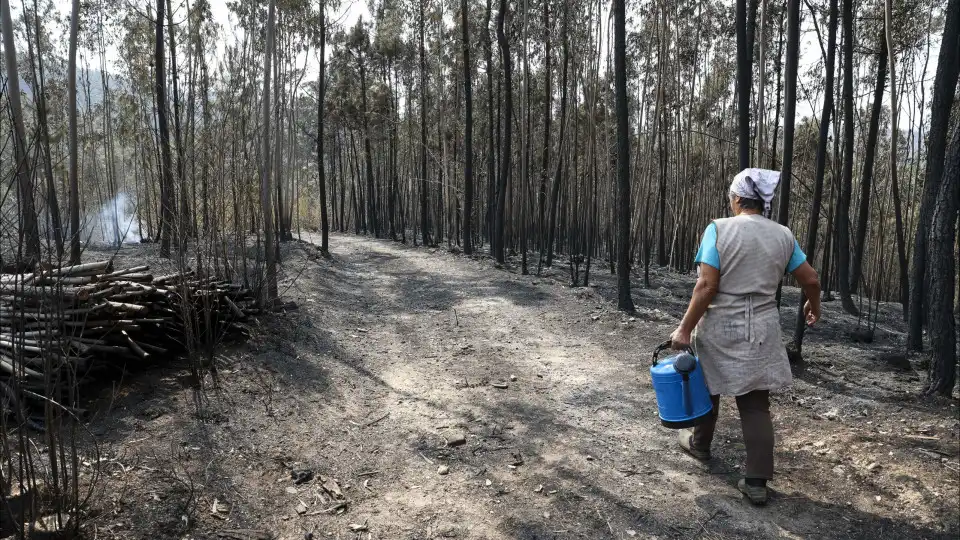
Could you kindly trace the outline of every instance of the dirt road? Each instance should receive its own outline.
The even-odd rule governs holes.
[[[108,474],[115,485],[126,486],[113,499],[114,514],[101,517],[101,537],[133,538],[153,529],[156,538],[213,538],[232,530],[269,532],[279,538],[479,538],[496,539],[598,538],[946,538],[955,533],[955,483],[936,485],[936,477],[950,471],[939,463],[896,465],[893,444],[884,448],[843,423],[812,419],[808,410],[796,404],[798,390],[777,397],[774,404],[780,445],[773,499],[767,508],[751,508],[735,490],[743,451],[735,408],[726,401],[714,461],[706,467],[676,451],[675,433],[659,426],[647,369],[651,348],[674,328],[684,298],[661,291],[638,291],[639,314],[632,318],[618,313],[593,290],[572,289],[550,277],[520,276],[481,260],[351,236],[335,236],[332,260],[317,259],[306,243],[286,247],[283,288],[300,307],[257,330],[253,342],[224,355],[219,387],[199,409],[192,392],[169,373],[153,372],[135,379],[127,390],[111,397],[115,408],[93,424],[107,457],[125,465]],[[862,461],[874,456],[883,462],[867,471]],[[947,422],[950,415],[928,416],[917,421]],[[875,478],[890,474],[888,484]]]

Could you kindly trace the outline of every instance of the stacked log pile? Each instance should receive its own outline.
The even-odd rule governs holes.
[[[78,380],[103,369],[122,368],[130,362],[165,361],[183,353],[188,343],[215,343],[232,334],[245,331],[242,321],[258,311],[253,294],[240,286],[212,277],[198,275],[193,271],[153,277],[147,265],[114,271],[112,261],[103,261],[22,274],[0,274],[0,393],[4,400],[22,401],[12,391],[14,377],[21,394],[41,400],[54,380]],[[60,370],[70,369],[70,377]]]

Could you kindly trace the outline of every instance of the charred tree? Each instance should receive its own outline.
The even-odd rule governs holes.
[[[849,214],[851,199],[855,135],[853,73],[854,69],[853,58],[853,21],[854,15],[853,0],[843,0],[843,92],[844,129],[843,136],[843,161],[838,204],[837,235],[838,256],[837,265],[838,290],[843,308],[847,313],[858,315],[859,311],[853,301],[850,288],[850,236],[849,231],[850,223]]]
[[[70,24],[70,35],[67,80],[68,132],[69,159],[68,164],[68,196],[70,243],[70,253],[69,260],[72,265],[79,264],[81,258],[80,237],[78,162],[78,133],[77,124],[78,114],[76,81],[77,83],[77,58],[80,0],[73,0]]]
[[[172,158],[170,144],[170,136],[167,115],[167,105],[165,73],[166,69],[164,43],[164,20],[165,0],[157,0],[155,54],[154,60],[155,78],[155,89],[157,104],[157,120],[161,152],[161,170],[160,233],[161,239],[160,256],[166,258],[171,257],[171,243],[175,225],[176,213],[172,169]]]
[[[272,63],[275,46],[275,0],[270,0],[268,8],[268,19],[266,25],[266,39],[263,77],[264,79],[262,105],[263,125],[261,187],[260,198],[265,242],[264,247],[266,267],[265,284],[261,295],[264,306],[270,306],[278,299],[277,266],[275,246],[276,240],[275,236],[271,178],[271,145],[270,141],[271,99],[270,89],[271,85]]]
[[[617,122],[617,174],[618,178],[617,215],[618,236],[617,243],[618,308],[624,311],[634,311],[630,288],[630,204],[631,200],[629,154],[630,137],[626,74],[626,26],[625,0],[613,0],[614,20],[614,37],[615,95]]]
[[[854,241],[854,249],[849,284],[851,293],[856,293],[862,274],[863,263],[869,214],[871,191],[875,158],[878,140],[880,116],[882,108],[887,68],[887,47],[885,35],[881,34],[879,41],[879,52],[877,58],[877,74],[867,138],[863,167],[857,225]]]
[[[470,59],[469,24],[469,13],[467,0],[461,0],[461,12],[462,40],[464,71],[465,126],[464,143],[465,148],[464,177],[463,233],[463,252],[468,255],[473,254],[473,213],[474,191],[473,164],[474,155],[473,150],[473,110],[472,69]]]
[[[931,121],[928,133],[926,171],[913,252],[913,263],[910,281],[908,348],[917,352],[923,349],[923,329],[925,310],[929,297],[927,293],[927,259],[930,253],[927,244],[933,210],[943,174],[950,115],[960,72],[960,0],[950,0],[945,11],[946,16],[931,105]]]
[[[798,72],[800,31],[800,0],[787,0],[787,37],[784,96],[784,130],[783,159],[779,201],[778,222],[783,225],[788,225],[793,165]]]
[[[748,32],[748,17],[747,0],[736,0],[736,9],[735,20],[737,40],[737,50],[736,89],[738,97],[738,143],[739,169],[743,170],[750,166],[750,97],[752,82],[752,68],[753,50],[751,37],[752,32]],[[753,12],[755,18],[756,0],[752,0]],[[662,261],[662,257],[657,256]]]
[[[327,196],[325,171],[324,138],[325,127],[324,122],[326,87],[326,31],[325,1],[321,0],[320,9],[320,64],[318,85],[317,126],[317,150],[318,172],[318,183],[320,203],[321,233],[321,252],[325,255],[329,254],[329,222],[327,206]]]
[[[569,3],[564,2],[563,17],[561,25],[562,41],[562,53],[563,57],[561,74],[560,128],[558,144],[558,156],[550,198],[550,215],[546,242],[547,246],[546,265],[552,267],[554,252],[554,243],[557,226],[557,218],[560,196],[562,173],[565,159],[564,148],[567,124],[568,90],[568,74],[570,57],[569,52],[568,22],[569,18]]]
[[[815,166],[814,190],[805,244],[805,253],[810,261],[814,261],[817,244],[819,223],[822,205],[824,181],[826,169],[831,116],[834,106],[834,82],[836,47],[836,39],[838,20],[838,0],[831,0],[829,10],[828,34],[826,47],[825,84],[824,102],[819,125],[819,134]],[[801,298],[798,308],[793,339],[793,349],[799,354],[802,350],[802,343],[806,326],[803,308],[805,301],[801,294]]]
[[[430,207],[429,209],[427,154],[428,154],[427,139],[426,111],[427,105],[425,41],[425,25],[424,0],[419,0],[419,71],[420,93],[420,202],[422,241],[424,245],[431,245],[430,234]]]
[[[497,39],[500,50],[504,81],[503,96],[503,133],[501,151],[501,166],[498,177],[498,183],[497,202],[495,220],[495,234],[493,239],[496,261],[501,264],[505,262],[505,236],[506,192],[511,171],[513,101],[512,96],[512,61],[509,43],[505,32],[505,28],[509,4],[508,0],[500,0],[497,18]]]
[[[944,173],[931,217],[931,227],[929,233],[928,273],[930,286],[928,318],[930,342],[933,355],[929,370],[929,382],[925,392],[929,395],[934,394],[950,397],[956,382],[957,348],[957,331],[954,313],[954,297],[957,284],[957,263],[955,251],[958,215],[960,211],[960,125],[954,129],[951,145],[945,161]]]

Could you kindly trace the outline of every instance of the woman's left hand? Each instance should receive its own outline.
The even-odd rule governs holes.
[[[671,344],[672,348],[676,350],[687,348],[691,345],[691,333],[685,330],[681,327],[679,327],[670,335]]]

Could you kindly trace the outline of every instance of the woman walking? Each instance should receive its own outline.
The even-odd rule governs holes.
[[[734,217],[716,220],[707,227],[695,260],[699,265],[699,276],[686,314],[671,338],[674,348],[693,347],[701,362],[713,402],[713,412],[705,423],[679,433],[680,447],[698,460],[708,460],[717,420],[721,395],[735,396],[740,415],[746,453],[745,477],[739,481],[738,488],[754,504],[765,504],[767,500],[766,482],[772,478],[774,470],[774,435],[769,406],[769,392],[789,385],[793,381],[788,358],[782,340],[776,292],[783,274],[788,271],[796,278],[808,300],[804,307],[807,324],[814,325],[820,319],[820,285],[816,271],[811,267],[790,230],[767,218],[781,173],[760,169],[747,169],[736,175],[728,193]]]

